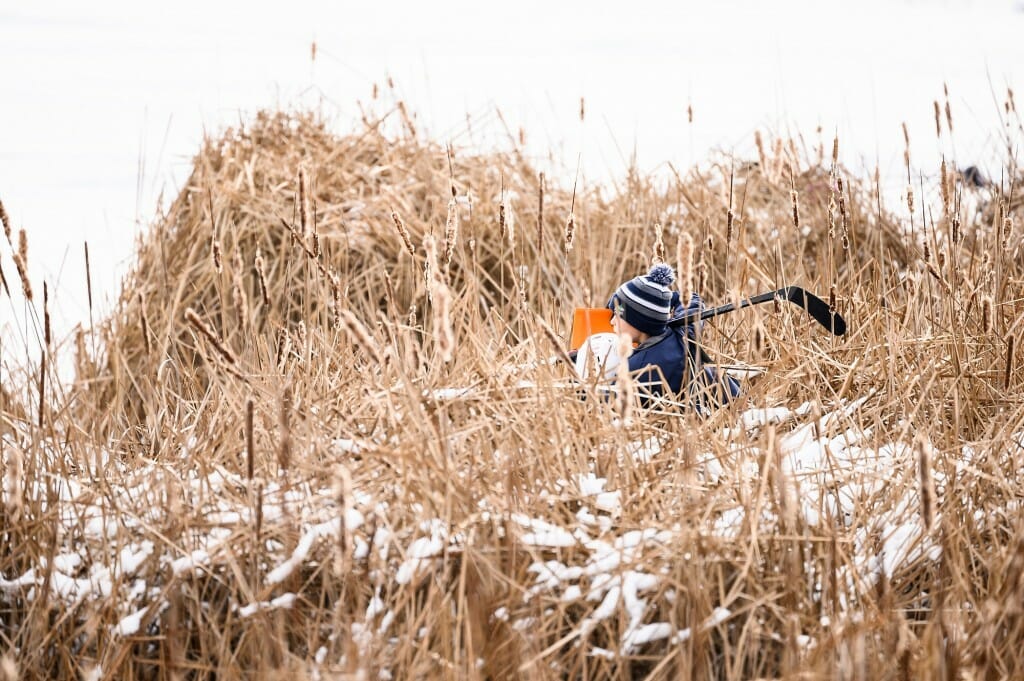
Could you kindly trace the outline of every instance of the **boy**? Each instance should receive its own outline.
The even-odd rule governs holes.
[[[646,397],[663,395],[678,396],[685,391],[689,402],[702,412],[726,403],[740,394],[739,384],[732,378],[718,372],[699,344],[700,320],[686,326],[670,327],[667,323],[672,319],[703,310],[702,299],[694,292],[687,307],[682,307],[679,294],[669,288],[676,281],[672,268],[666,264],[656,264],[646,275],[638,276],[618,287],[606,305],[613,311],[612,325],[616,333],[628,335],[637,344],[628,360],[628,367]]]

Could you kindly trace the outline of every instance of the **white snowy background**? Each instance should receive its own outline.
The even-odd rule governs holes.
[[[525,128],[528,150],[541,162],[552,153],[567,175],[551,179],[569,184],[578,158],[584,182],[610,182],[622,175],[633,155],[643,171],[701,163],[714,148],[752,154],[754,129],[801,135],[813,147],[819,125],[827,147],[838,132],[843,164],[869,174],[878,165],[887,191],[897,196],[904,186],[902,121],[910,127],[916,169],[934,176],[942,153],[963,165],[997,168],[999,104],[1024,67],[1024,4],[1017,0],[933,0],[642,2],[526,2],[498,5],[467,0],[261,3],[214,2],[136,3],[123,0],[23,2],[0,1],[0,196],[16,228],[26,228],[34,289],[47,280],[59,333],[88,318],[82,242],[89,241],[96,303],[101,314],[115,300],[137,236],[153,218],[161,193],[166,206],[181,188],[204,133],[215,134],[263,107],[318,106],[341,131],[357,126],[360,102],[368,102],[375,82],[383,91],[388,75],[429,136],[476,149],[502,143],[504,133],[495,113],[499,108],[513,130]],[[932,101],[943,98],[943,83],[949,86],[956,148],[941,148],[935,140]],[[0,304],[0,329],[12,338],[32,337],[20,302]],[[586,117],[579,119],[580,97],[585,99]],[[467,114],[474,122],[472,136],[466,133]]]

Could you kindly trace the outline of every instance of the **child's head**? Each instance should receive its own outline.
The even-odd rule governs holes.
[[[655,336],[664,332],[672,311],[672,291],[668,288],[675,280],[674,272],[669,265],[661,263],[653,266],[646,275],[638,276],[620,285],[608,302],[608,307],[613,311],[613,323],[618,319],[626,324],[617,324],[617,330],[621,333],[627,333],[639,341],[639,335]]]

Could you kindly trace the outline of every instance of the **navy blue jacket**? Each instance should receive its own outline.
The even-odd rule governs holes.
[[[669,328],[662,334],[649,338],[637,347],[627,361],[629,369],[634,375],[642,396],[659,396],[667,392],[673,397],[682,399],[702,412],[722,405],[739,396],[740,387],[737,381],[717,369],[699,343],[701,321],[682,327]],[[703,302],[695,292],[684,310],[676,293],[672,295],[673,318],[703,310]]]

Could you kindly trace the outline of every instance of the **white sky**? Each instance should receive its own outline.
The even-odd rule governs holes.
[[[216,132],[265,106],[321,105],[340,131],[348,129],[373,88],[391,74],[402,97],[437,140],[485,146],[504,134],[493,113],[499,107],[513,126],[525,127],[530,151],[540,158],[552,152],[572,169],[579,154],[588,182],[620,177],[634,148],[644,170],[669,161],[678,168],[706,160],[712,148],[752,153],[754,129],[790,131],[815,142],[817,125],[823,126],[827,149],[838,131],[843,163],[855,169],[879,164],[888,187],[902,188],[902,121],[910,126],[915,164],[926,174],[935,174],[940,153],[955,153],[935,140],[932,105],[948,82],[954,117],[956,153],[959,164],[990,163],[998,147],[998,111],[1008,85],[1020,85],[1024,53],[1024,0],[870,0],[846,1],[566,2],[392,1],[263,3],[71,1],[28,3],[0,0],[0,196],[16,227],[27,229],[34,289],[49,281],[59,330],[87,319],[82,243],[89,240],[96,295],[102,310],[114,302],[137,236],[154,214],[158,194],[176,195],[205,131]],[[20,295],[12,302],[0,299],[0,332],[18,341],[25,328]],[[0,262],[9,280],[15,277],[9,249],[1,243]],[[463,134],[467,112],[480,122],[472,138]],[[586,97],[586,120],[578,121],[579,97]],[[696,114],[692,126],[685,121],[689,103]],[[313,40],[319,47],[315,63],[309,56]]]

